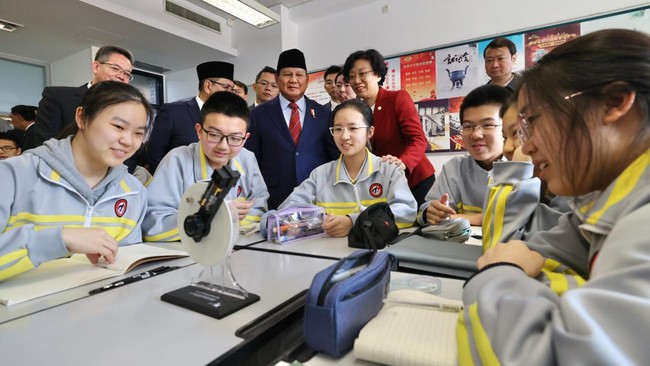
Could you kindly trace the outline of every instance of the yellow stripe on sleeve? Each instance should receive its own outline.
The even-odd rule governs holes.
[[[8,265],[9,263],[16,262],[16,263],[1,271],[0,272],[0,281],[17,275],[21,273],[25,272],[34,268],[34,265],[31,261],[27,255],[27,249],[24,248],[11,252],[1,257],[0,258],[0,267]]]
[[[478,306],[477,303],[470,305],[469,311],[470,317],[470,321],[473,332],[474,343],[476,346],[479,357],[483,365],[500,365],[499,361],[494,352],[491,346],[491,344],[486,332],[481,323],[478,312]]]
[[[460,313],[458,318],[458,322],[456,330],[457,348],[458,356],[458,364],[464,366],[473,366],[474,364],[472,356],[468,333],[465,326],[464,315],[464,311]]]
[[[155,242],[159,242],[176,241],[180,240],[180,236],[179,233],[178,228],[174,228],[174,229],[155,235],[149,236],[145,236],[144,239],[146,241]]]

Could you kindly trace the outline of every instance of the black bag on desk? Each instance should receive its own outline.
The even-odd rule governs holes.
[[[382,249],[395,238],[399,235],[399,230],[395,223],[394,216],[389,206],[386,202],[380,202],[370,206],[360,213],[355,223],[348,236],[348,246],[354,248],[362,248],[375,250]]]
[[[313,350],[323,352],[339,358],[352,349],[353,343],[363,326],[373,318],[383,306],[383,300],[387,294],[391,268],[394,262],[394,257],[385,251],[380,252],[364,250],[359,250],[316,274],[307,294],[304,319],[304,333],[305,343]]]

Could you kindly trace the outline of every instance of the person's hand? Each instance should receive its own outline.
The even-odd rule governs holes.
[[[512,263],[522,268],[529,277],[536,277],[541,271],[544,264],[544,258],[540,253],[530,250],[524,242],[519,240],[514,240],[507,243],[500,243],[486,251],[477,261],[477,266],[479,270],[488,265],[495,263]]]
[[[253,205],[254,201],[240,200],[234,200],[229,202],[229,205],[232,211],[237,213],[239,221],[243,220],[244,218],[248,213],[250,209]]]
[[[523,153],[521,145],[514,150],[513,155],[512,161],[528,162],[532,162],[532,158],[529,156]]]
[[[385,155],[381,157],[381,159],[383,162],[387,162],[391,164],[394,164],[400,167],[401,170],[405,170],[406,168],[405,164],[397,157],[390,155]]]
[[[344,237],[348,235],[352,228],[352,219],[348,216],[331,215],[327,215],[325,222],[321,225],[326,234],[331,237]]]
[[[448,206],[449,195],[446,193],[444,193],[439,200],[433,200],[429,205],[426,210],[426,221],[430,224],[434,225],[438,224],[456,214],[455,210],[454,210]]]
[[[120,244],[102,228],[63,228],[62,233],[64,243],[67,249],[72,253],[82,253],[86,255],[93,265],[98,262],[101,256],[109,263],[114,263],[117,252]]]

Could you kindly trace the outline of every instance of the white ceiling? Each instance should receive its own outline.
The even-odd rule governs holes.
[[[24,27],[12,33],[0,32],[0,57],[3,54],[43,63],[50,63],[89,47],[107,44],[115,44],[125,47],[134,53],[138,61],[158,66],[173,71],[190,68],[207,59],[225,59],[233,57],[229,45],[223,47],[205,42],[194,42],[187,39],[131,19],[144,20],[142,13],[139,17],[130,16],[128,12],[123,16],[96,7],[87,3],[102,3],[134,9],[147,2],[143,0],[120,1],[88,0],[81,1],[77,0],[0,0],[0,19],[6,20],[24,25]],[[269,7],[281,4],[290,8],[310,2],[319,2],[331,10],[332,0],[257,0],[261,3]],[[155,7],[162,9],[163,0],[147,0]],[[157,22],[153,13],[150,24]]]

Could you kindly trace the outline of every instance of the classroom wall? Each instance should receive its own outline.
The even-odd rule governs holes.
[[[95,54],[98,48],[96,47],[90,47],[53,62],[50,64],[51,76],[51,81],[50,85],[63,86],[79,86],[90,81],[92,78],[92,72],[91,65]]]

